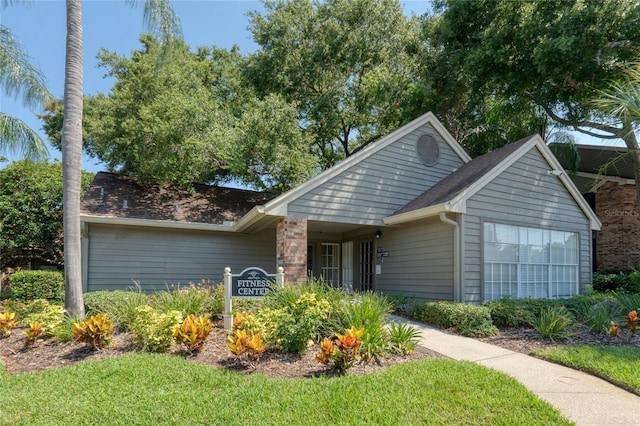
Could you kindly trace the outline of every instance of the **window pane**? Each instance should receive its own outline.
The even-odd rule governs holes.
[[[335,243],[321,243],[321,266],[322,276],[326,282],[336,286],[339,282],[339,244]]]
[[[492,243],[485,246],[485,261],[510,262],[517,262],[517,245],[513,244],[506,244]]]
[[[567,297],[576,294],[578,286],[578,257],[579,234],[575,233],[488,223],[484,223],[484,292],[485,300],[493,300],[506,295],[519,298],[528,297],[534,298]]]
[[[485,279],[484,283],[485,287],[484,292],[486,301],[497,299],[508,295],[513,297],[517,297],[517,265],[511,264],[490,263],[485,265]]]
[[[518,228],[513,226],[504,225],[496,224],[495,227],[496,242],[500,243],[509,244],[518,244]]]

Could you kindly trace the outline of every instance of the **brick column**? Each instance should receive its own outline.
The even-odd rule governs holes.
[[[305,280],[307,276],[307,219],[284,218],[279,220],[276,230],[276,267],[283,266],[285,275],[285,281],[289,283],[299,283]]]

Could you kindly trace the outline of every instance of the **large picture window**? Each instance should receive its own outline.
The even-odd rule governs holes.
[[[515,226],[486,222],[484,226],[484,300],[490,301],[506,296],[517,298],[555,298],[570,297],[578,293],[578,233]]]

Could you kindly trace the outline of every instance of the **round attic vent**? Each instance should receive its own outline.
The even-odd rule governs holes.
[[[426,166],[434,166],[438,162],[440,153],[439,144],[433,136],[426,134],[422,134],[419,138],[417,142],[416,149],[418,157],[422,163]]]

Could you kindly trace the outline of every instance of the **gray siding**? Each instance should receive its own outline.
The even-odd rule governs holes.
[[[144,290],[165,289],[167,285],[175,284],[186,285],[206,279],[216,283],[222,282],[224,268],[230,266],[234,274],[249,266],[258,266],[271,273],[275,273],[275,231],[269,231],[256,235],[250,235],[142,227],[107,226],[96,224],[89,224],[87,291],[121,289],[126,290],[138,281]]]
[[[349,223],[365,225],[370,224],[377,225],[382,218],[389,216],[412,200],[463,164],[459,157],[430,125],[425,125],[360,162],[327,182],[315,188],[289,204],[287,213],[291,217],[303,217],[312,220]],[[416,143],[419,137],[425,133],[433,135],[439,143],[440,154],[438,163],[431,167],[424,166],[416,156]]]
[[[549,166],[537,149],[534,148],[467,201],[467,213],[464,217],[464,250],[463,301],[475,303],[481,302],[483,297],[482,276],[482,220],[523,226],[577,232],[580,236],[580,281],[581,289],[591,281],[591,233],[588,219],[557,177],[546,173]]]
[[[427,300],[453,300],[454,296],[453,281],[454,270],[453,227],[443,223],[437,218],[432,218],[420,222],[409,224],[398,229],[389,228],[384,230],[382,236],[377,242],[377,248],[389,252],[389,256],[383,258],[382,273],[376,276],[376,290],[386,294],[401,294]]]

